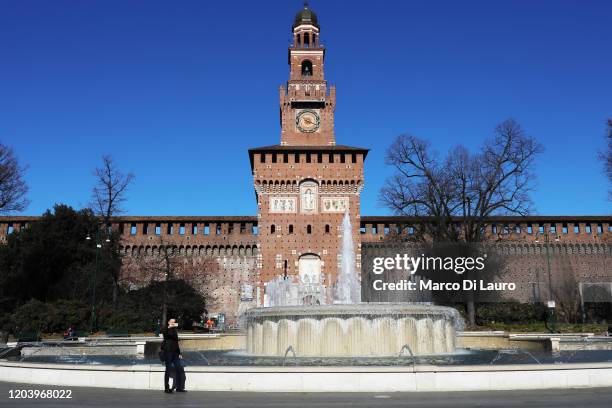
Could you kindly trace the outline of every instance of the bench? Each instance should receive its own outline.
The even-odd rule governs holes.
[[[18,333],[16,337],[18,343],[21,342],[37,342],[41,340],[40,334],[38,332],[32,331],[23,331],[19,333]]]
[[[75,330],[74,335],[65,337],[64,340],[78,340],[78,338],[84,337],[88,337],[88,333],[86,331],[80,330]]]
[[[107,337],[130,337],[130,336],[127,329],[113,329],[106,331],[106,333],[105,333]]]

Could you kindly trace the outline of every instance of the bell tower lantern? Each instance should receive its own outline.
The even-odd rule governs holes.
[[[293,44],[289,47],[288,54],[290,70],[289,81],[280,88],[281,145],[294,146],[327,146],[335,144],[334,125],[335,95],[335,87],[328,85],[324,75],[324,67],[325,49],[320,40],[320,28],[317,15],[310,9],[306,1],[303,9],[296,14],[292,27],[293,33]]]

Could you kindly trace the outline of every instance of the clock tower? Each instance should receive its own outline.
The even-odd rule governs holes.
[[[297,13],[292,27],[293,35],[293,42],[288,51],[288,60],[290,68],[290,75],[287,84],[280,87],[281,145],[294,146],[314,146],[335,145],[334,126],[335,94],[335,86],[329,87],[325,79],[324,70],[325,49],[320,42],[320,28],[316,14],[306,4],[303,10]]]
[[[320,41],[320,26],[316,13],[306,4],[297,14],[292,25],[293,43],[288,52],[290,71],[288,83],[280,87],[280,117],[281,131],[280,144],[250,149],[250,158],[258,209],[257,304],[268,306],[278,305],[279,288],[290,297],[280,302],[287,305],[332,303],[342,257],[341,252],[343,231],[341,227],[344,216],[347,212],[351,220],[357,272],[360,272],[360,194],[363,188],[363,166],[368,149],[335,144],[334,113],[336,102],[335,87],[328,85],[324,75],[325,49]]]

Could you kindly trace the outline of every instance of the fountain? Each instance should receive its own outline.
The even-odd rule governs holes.
[[[346,356],[381,357],[397,356],[406,346],[416,355],[448,353],[455,351],[455,334],[463,321],[454,308],[437,306],[427,303],[360,303],[361,288],[355,265],[355,257],[350,218],[347,210],[342,223],[342,262],[335,289],[332,304],[315,305],[295,304],[302,297],[291,294],[312,292],[312,282],[294,282],[291,277],[278,277],[267,284],[267,307],[252,309],[246,313],[247,352],[253,355],[272,356],[284,356],[289,348],[299,357],[342,357]],[[318,290],[329,293],[321,282],[316,282]]]

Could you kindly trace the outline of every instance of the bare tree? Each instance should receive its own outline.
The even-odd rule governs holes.
[[[94,169],[94,175],[96,178],[96,184],[93,189],[92,207],[97,214],[103,218],[105,224],[109,227],[111,217],[119,214],[123,212],[122,204],[125,202],[127,189],[134,179],[133,173],[123,174],[117,167],[112,157],[105,154],[102,158],[102,167]]]
[[[94,174],[96,181],[92,194],[92,208],[97,215],[102,219],[105,237],[110,241],[110,245],[106,246],[108,253],[107,255],[111,261],[109,264],[109,272],[113,280],[112,303],[116,305],[119,287],[119,282],[121,271],[121,257],[118,250],[119,246],[117,245],[120,238],[119,234],[112,231],[112,217],[117,215],[123,212],[122,204],[126,201],[126,193],[134,178],[132,173],[124,174],[119,170],[111,156],[105,154],[102,158],[102,167],[94,169]]]
[[[191,256],[181,252],[176,245],[166,241],[160,236],[157,246],[150,252],[139,253],[134,262],[133,269],[135,269],[138,275],[146,278],[140,282],[150,284],[157,281],[165,283],[162,294],[161,322],[167,322],[169,306],[180,300],[173,299],[172,295],[168,293],[168,284],[174,280],[180,280],[184,281],[199,292],[206,299],[208,299],[208,273],[215,268],[218,270],[218,264],[213,260],[204,260],[192,254]]]
[[[410,135],[400,135],[387,151],[386,162],[395,169],[395,174],[387,180],[380,193],[380,201],[397,215],[426,217],[426,222],[420,223],[418,237],[436,242],[455,242],[476,243],[484,241],[488,218],[493,215],[527,215],[533,210],[530,195],[534,187],[535,176],[533,169],[537,155],[543,151],[543,147],[534,138],[527,136],[518,123],[510,118],[495,127],[493,137],[485,142],[478,153],[472,154],[463,146],[458,146],[451,150],[445,159],[440,159],[432,152],[429,142]],[[468,312],[472,325],[474,321],[474,305],[468,302]]]
[[[607,124],[608,128],[606,138],[607,145],[605,151],[601,151],[599,154],[600,159],[604,162],[604,171],[610,183],[612,183],[612,119],[608,119]],[[608,193],[610,201],[612,199],[612,187]]]
[[[12,149],[4,144],[0,143],[0,213],[7,213],[15,211],[22,211],[28,206],[29,202],[25,197],[28,191],[27,185],[23,179],[25,169],[19,166],[19,164]]]

